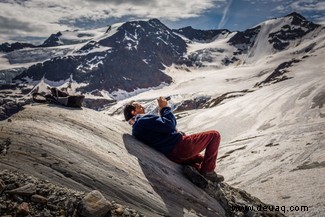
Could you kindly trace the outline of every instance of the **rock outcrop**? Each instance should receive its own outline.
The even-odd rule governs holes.
[[[35,104],[14,115],[7,121],[0,122],[0,143],[6,143],[6,152],[2,153],[0,168],[3,175],[1,184],[3,204],[14,204],[14,210],[27,213],[47,212],[45,216],[70,214],[65,216],[85,216],[92,212],[96,216],[102,216],[110,211],[112,216],[258,216],[282,216],[280,212],[275,211],[271,212],[245,210],[245,206],[269,206],[245,192],[234,188],[224,183],[217,185],[212,183],[205,189],[198,188],[194,185],[181,174],[181,166],[171,162],[159,153],[139,142],[129,135],[129,126],[125,123],[90,109],[69,109],[52,105],[39,105]],[[17,170],[28,175],[21,179],[19,174],[7,170]],[[61,195],[60,198],[52,195],[55,194]],[[47,181],[37,181],[33,176],[41,180]]]

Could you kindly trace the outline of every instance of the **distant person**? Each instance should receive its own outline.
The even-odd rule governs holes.
[[[151,114],[145,114],[145,109],[139,102],[131,102],[124,107],[124,115],[125,119],[132,127],[132,135],[140,141],[162,153],[175,163],[186,165],[190,165],[194,167],[207,179],[214,182],[220,182],[224,180],[224,177],[215,172],[217,155],[220,142],[220,134],[214,130],[190,135],[186,135],[176,129],[177,122],[175,117],[170,108],[166,99],[162,97],[157,98],[160,116]],[[205,149],[205,155],[200,154]]]

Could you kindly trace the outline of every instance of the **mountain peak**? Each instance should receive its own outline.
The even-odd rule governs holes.
[[[296,12],[293,12],[289,14],[284,17],[289,17],[298,18],[302,20],[306,20],[306,18],[301,15],[300,14]]]
[[[157,22],[155,23],[161,23],[161,21],[160,20],[156,18],[153,18],[148,21],[150,22],[155,22],[153,23]]]
[[[47,39],[46,39],[42,45],[44,47],[48,47],[61,45],[60,40],[60,36],[62,36],[62,34],[60,31],[55,34],[53,34]]]
[[[187,38],[191,40],[195,40],[203,42],[203,41],[208,42],[215,39],[217,37],[221,35],[225,35],[225,34],[229,33],[229,31],[225,29],[213,30],[201,30],[192,28],[192,26],[188,26],[183,28],[178,29],[174,29],[173,32],[175,32],[186,37]]]

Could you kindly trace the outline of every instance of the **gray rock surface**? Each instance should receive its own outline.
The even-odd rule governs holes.
[[[242,191],[237,191],[225,184],[219,185],[212,184],[206,189],[201,189],[194,185],[181,174],[181,166],[171,162],[164,156],[134,139],[129,133],[130,129],[128,124],[89,109],[70,109],[52,105],[40,105],[34,104],[11,117],[11,122],[5,121],[0,121],[0,141],[6,141],[10,138],[11,144],[5,155],[1,156],[0,169],[16,170],[64,187],[78,191],[83,192],[65,202],[64,209],[73,213],[75,209],[70,204],[75,204],[89,192],[96,190],[100,191],[106,199],[111,201],[112,213],[118,217],[121,212],[123,216],[136,215],[133,209],[146,216],[245,216],[243,211],[236,213],[231,211],[231,206],[235,204],[254,205],[264,203]],[[38,186],[35,193],[47,198],[49,204],[55,202],[57,198],[50,195],[51,188]],[[13,187],[11,191],[18,188],[37,182],[29,181]],[[57,191],[64,195],[71,190]],[[275,216],[273,213],[265,216]],[[26,205],[21,208],[27,210]],[[25,202],[23,197],[21,202]]]

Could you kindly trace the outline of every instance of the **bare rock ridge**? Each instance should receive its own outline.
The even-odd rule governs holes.
[[[17,113],[7,120],[0,122],[0,142],[1,146],[0,177],[0,208],[1,215],[22,216],[30,214],[36,216],[174,216],[283,216],[277,209],[268,209],[268,213],[257,207],[272,207],[243,191],[232,187],[225,183],[217,185],[212,183],[204,190],[195,186],[181,174],[181,166],[173,163],[157,152],[139,142],[129,135],[129,126],[125,123],[89,109],[67,109],[59,106],[34,104]],[[94,209],[93,204],[97,204]],[[97,214],[88,214],[92,212]]]

